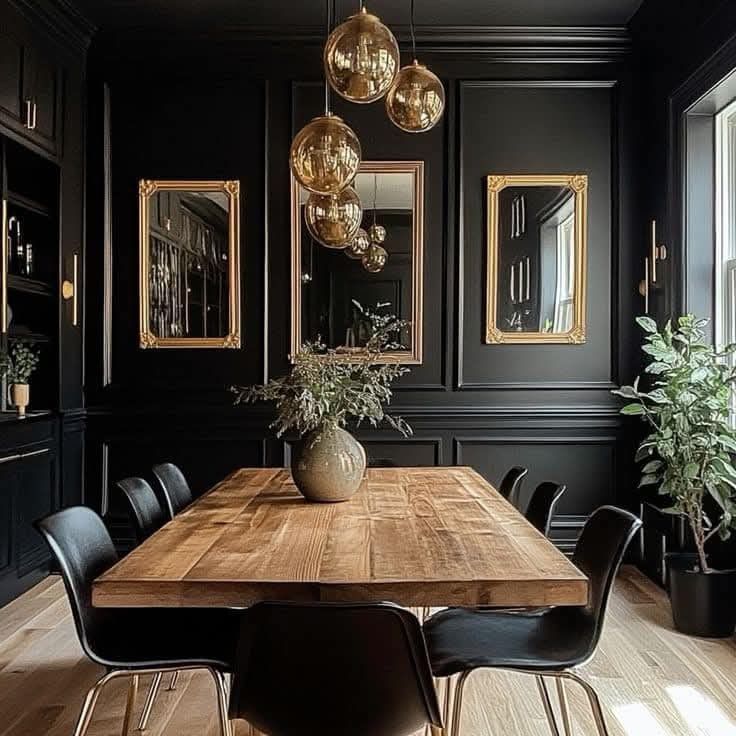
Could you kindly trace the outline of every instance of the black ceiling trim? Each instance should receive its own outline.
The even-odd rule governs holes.
[[[86,51],[97,29],[95,25],[69,0],[10,0],[11,4],[15,6],[22,15],[42,28],[50,38],[58,44],[69,49],[77,51]]]
[[[627,27],[437,26],[417,28],[417,45],[423,53],[471,55],[499,61],[585,61],[606,60],[627,55],[633,46]],[[239,25],[196,31],[170,28],[132,27],[110,31],[106,34],[121,44],[133,41],[147,43],[215,42],[219,44],[241,44],[246,43],[320,45],[324,42],[324,30],[316,26],[295,27],[267,25],[255,26]],[[402,49],[408,50],[410,43],[409,26],[393,26]]]

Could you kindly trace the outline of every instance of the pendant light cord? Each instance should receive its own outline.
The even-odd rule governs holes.
[[[413,60],[416,60],[416,48],[415,25],[415,0],[410,0],[410,28]]]
[[[374,174],[374,181],[373,204],[373,225],[376,226],[377,216],[377,174]]]
[[[332,24],[332,4],[333,0],[325,0],[326,6],[326,42],[329,37]],[[330,113],[330,86],[326,75],[325,73],[324,90],[324,112],[326,116]]]

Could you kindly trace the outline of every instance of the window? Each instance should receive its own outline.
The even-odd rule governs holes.
[[[572,313],[574,297],[574,213],[569,216],[557,225],[557,279],[555,297],[554,323],[553,332],[564,332],[572,328]]]
[[[722,346],[736,341],[736,100],[716,116],[716,248],[715,271],[715,317],[714,321],[716,345]]]

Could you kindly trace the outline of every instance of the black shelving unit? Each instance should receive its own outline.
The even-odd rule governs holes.
[[[0,137],[1,191],[5,205],[6,217],[2,257],[6,259],[6,281],[2,296],[7,302],[9,323],[2,335],[3,347],[9,351],[15,342],[23,340],[36,346],[40,354],[39,366],[31,379],[31,408],[35,410],[53,410],[59,406],[58,336],[59,332],[58,281],[59,257],[59,198],[60,174],[58,165],[5,137]]]

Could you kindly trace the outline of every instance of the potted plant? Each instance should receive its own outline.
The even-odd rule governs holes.
[[[730,421],[736,377],[730,358],[736,351],[736,344],[719,351],[705,342],[703,328],[708,322],[687,314],[679,318],[675,328],[668,322],[660,332],[652,318],[640,317],[636,320],[646,334],[643,350],[651,359],[644,372],[651,378],[651,391],[641,391],[638,380],[613,392],[631,401],[621,409],[622,414],[643,417],[651,430],[637,449],[636,460],[644,462],[640,487],[657,485],[659,494],[669,496],[673,504],[665,511],[685,517],[692,533],[696,554],[668,555],[671,600],[675,625],[683,633],[714,637],[731,636],[736,622],[736,571],[712,569],[706,547],[712,538],[728,539],[736,523],[736,472],[730,454],[736,451],[736,435]]]
[[[305,343],[293,358],[293,365],[289,374],[262,385],[231,388],[236,394],[235,402],[272,401],[276,403],[277,416],[270,426],[276,429],[279,437],[289,430],[295,430],[301,438],[292,455],[291,468],[294,481],[300,491],[309,501],[334,502],[348,500],[357,490],[365,474],[366,458],[364,449],[344,427],[353,419],[358,425],[366,421],[375,427],[384,422],[406,436],[411,435],[411,428],[403,418],[386,414],[384,406],[392,400],[391,383],[409,370],[395,362],[379,362],[388,350],[400,347],[395,339],[408,324],[379,310],[389,305],[380,304],[373,310],[364,310],[358,303],[354,302],[371,323],[371,333],[363,350],[346,354],[326,347],[321,341]]]
[[[29,381],[30,377],[37,367],[39,360],[39,353],[37,348],[30,342],[19,340],[12,343],[7,368],[7,379],[10,386],[10,396],[12,404],[16,407],[18,416],[24,418],[29,402]]]

